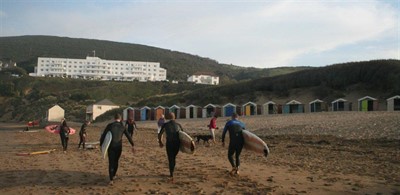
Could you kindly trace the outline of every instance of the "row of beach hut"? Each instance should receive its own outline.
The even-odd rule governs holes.
[[[194,105],[190,105],[185,107],[176,105],[170,106],[172,107],[158,106],[153,108],[146,106],[139,108],[127,107],[123,112],[123,118],[125,119],[132,118],[137,121],[158,120],[163,115],[168,116],[168,113],[173,112],[177,118],[185,119],[194,118],[207,118],[215,115],[219,117],[229,117],[235,112],[243,116],[279,114],[300,113],[305,113],[305,105],[297,100],[293,100],[283,104],[278,104],[272,101],[269,101],[262,105],[259,105],[253,102],[248,102],[240,106],[230,103],[228,103],[222,106],[213,104],[209,104],[203,107]],[[330,111],[328,103],[321,100],[317,99],[308,103],[308,111],[311,112],[338,111],[353,111],[353,103],[342,98],[340,98],[331,102]],[[378,100],[369,96],[365,96],[365,97],[358,99],[358,111],[378,111]],[[387,111],[400,111],[400,96],[398,95],[387,99]]]

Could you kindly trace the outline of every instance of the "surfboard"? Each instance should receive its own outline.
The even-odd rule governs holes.
[[[97,145],[100,144],[100,141],[95,141],[93,142],[85,142],[85,144],[93,145]]]
[[[98,141],[94,142],[86,142],[85,145],[85,149],[94,149],[98,148],[98,146],[100,142]]]
[[[22,156],[34,155],[43,154],[48,154],[56,150],[54,149],[49,150],[39,151],[27,153],[18,153],[15,155]]]
[[[97,145],[87,144],[85,145],[85,149],[95,149],[99,147]]]
[[[46,130],[51,133],[58,134],[60,133],[60,126],[58,125],[49,125],[45,127],[45,131]],[[70,130],[70,135],[75,134],[76,132],[76,130],[70,127],[69,126]]]
[[[39,130],[24,130],[19,132],[26,133],[32,133],[39,132]]]
[[[190,154],[194,154],[195,148],[195,144],[193,140],[186,132],[180,131],[179,132],[180,146],[180,150],[181,152]]]
[[[253,133],[247,130],[243,130],[242,132],[244,140],[244,148],[251,151],[262,154],[266,157],[267,157],[270,151],[267,145],[263,140]]]
[[[105,137],[102,145],[101,146],[101,155],[103,159],[105,159],[108,153],[108,149],[112,140],[112,134],[109,130],[109,133],[108,131]]]

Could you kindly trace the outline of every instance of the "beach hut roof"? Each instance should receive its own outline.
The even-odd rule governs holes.
[[[369,96],[365,96],[365,97],[358,99],[358,101],[361,101],[366,99],[373,100],[378,100]]]
[[[318,103],[316,102],[320,103],[325,102],[319,99],[317,99],[313,101],[308,104]]]
[[[285,103],[288,105],[301,104],[303,104],[301,102],[294,100],[289,101],[291,102]]]
[[[263,105],[275,104],[276,104],[276,103],[272,101],[269,101],[267,102]]]
[[[335,100],[331,103],[341,102],[344,102],[348,100],[341,98]]]
[[[220,107],[222,106],[211,104],[212,103],[208,104],[205,106],[204,107],[204,108],[209,107],[210,107],[210,106],[215,108],[216,107]]]
[[[147,106],[142,106],[144,107],[140,108],[140,110],[144,110],[145,109],[150,110],[151,108]]]
[[[226,103],[228,104],[223,105],[223,107],[231,106],[236,107],[236,105],[231,103]]]
[[[257,106],[257,104],[253,102],[249,101],[251,102],[248,102],[242,105],[245,106],[249,104],[254,105],[252,106]]]
[[[134,110],[134,108],[133,107],[128,107],[124,109],[124,111],[127,110],[132,109],[130,110]]]
[[[104,99],[100,101],[94,104],[97,105],[107,105],[116,106],[116,104],[115,104],[109,100],[108,99]]]
[[[390,98],[387,99],[387,101],[389,101],[395,99],[400,99],[400,95],[395,95],[397,96],[394,96]]]
[[[156,109],[160,108],[165,109],[165,107],[160,105],[154,108]]]
[[[55,104],[55,105],[49,108],[50,109],[58,107],[62,109],[64,109],[62,107],[57,104]]]
[[[174,105],[168,108],[178,108],[179,110],[180,106]]]

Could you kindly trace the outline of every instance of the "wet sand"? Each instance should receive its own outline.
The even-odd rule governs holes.
[[[80,138],[77,134],[71,135],[67,154],[62,153],[59,135],[50,133],[42,129],[37,132],[20,132],[24,125],[1,122],[0,127],[0,188],[0,194],[400,194],[400,112],[345,112],[336,113],[302,114],[266,116],[242,117],[248,128],[262,137],[270,147],[271,153],[267,159],[249,151],[242,151],[240,176],[229,176],[230,167],[227,157],[227,147],[223,148],[219,142],[215,146],[200,142],[194,155],[178,153],[174,184],[167,182],[168,174],[168,166],[165,148],[159,148],[156,137],[156,121],[136,122],[139,130],[134,136],[137,153],[131,154],[128,142],[124,137],[124,147],[116,180],[114,186],[108,186],[108,161],[100,158],[99,149],[83,150],[76,149]],[[189,134],[208,134],[206,127],[210,119],[177,119]],[[89,126],[89,141],[97,141],[106,123],[100,123]],[[15,155],[18,153],[39,151],[57,149],[49,154],[22,156]],[[216,133],[219,139],[227,118],[218,118],[217,125],[221,128]],[[71,122],[72,127],[79,130],[80,124]]]

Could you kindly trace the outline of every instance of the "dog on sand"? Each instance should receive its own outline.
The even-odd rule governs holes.
[[[194,138],[196,139],[196,143],[199,143],[201,139],[202,141],[203,139],[203,143],[204,145],[207,141],[208,145],[209,143],[210,145],[209,140],[212,140],[212,135],[195,135]]]

